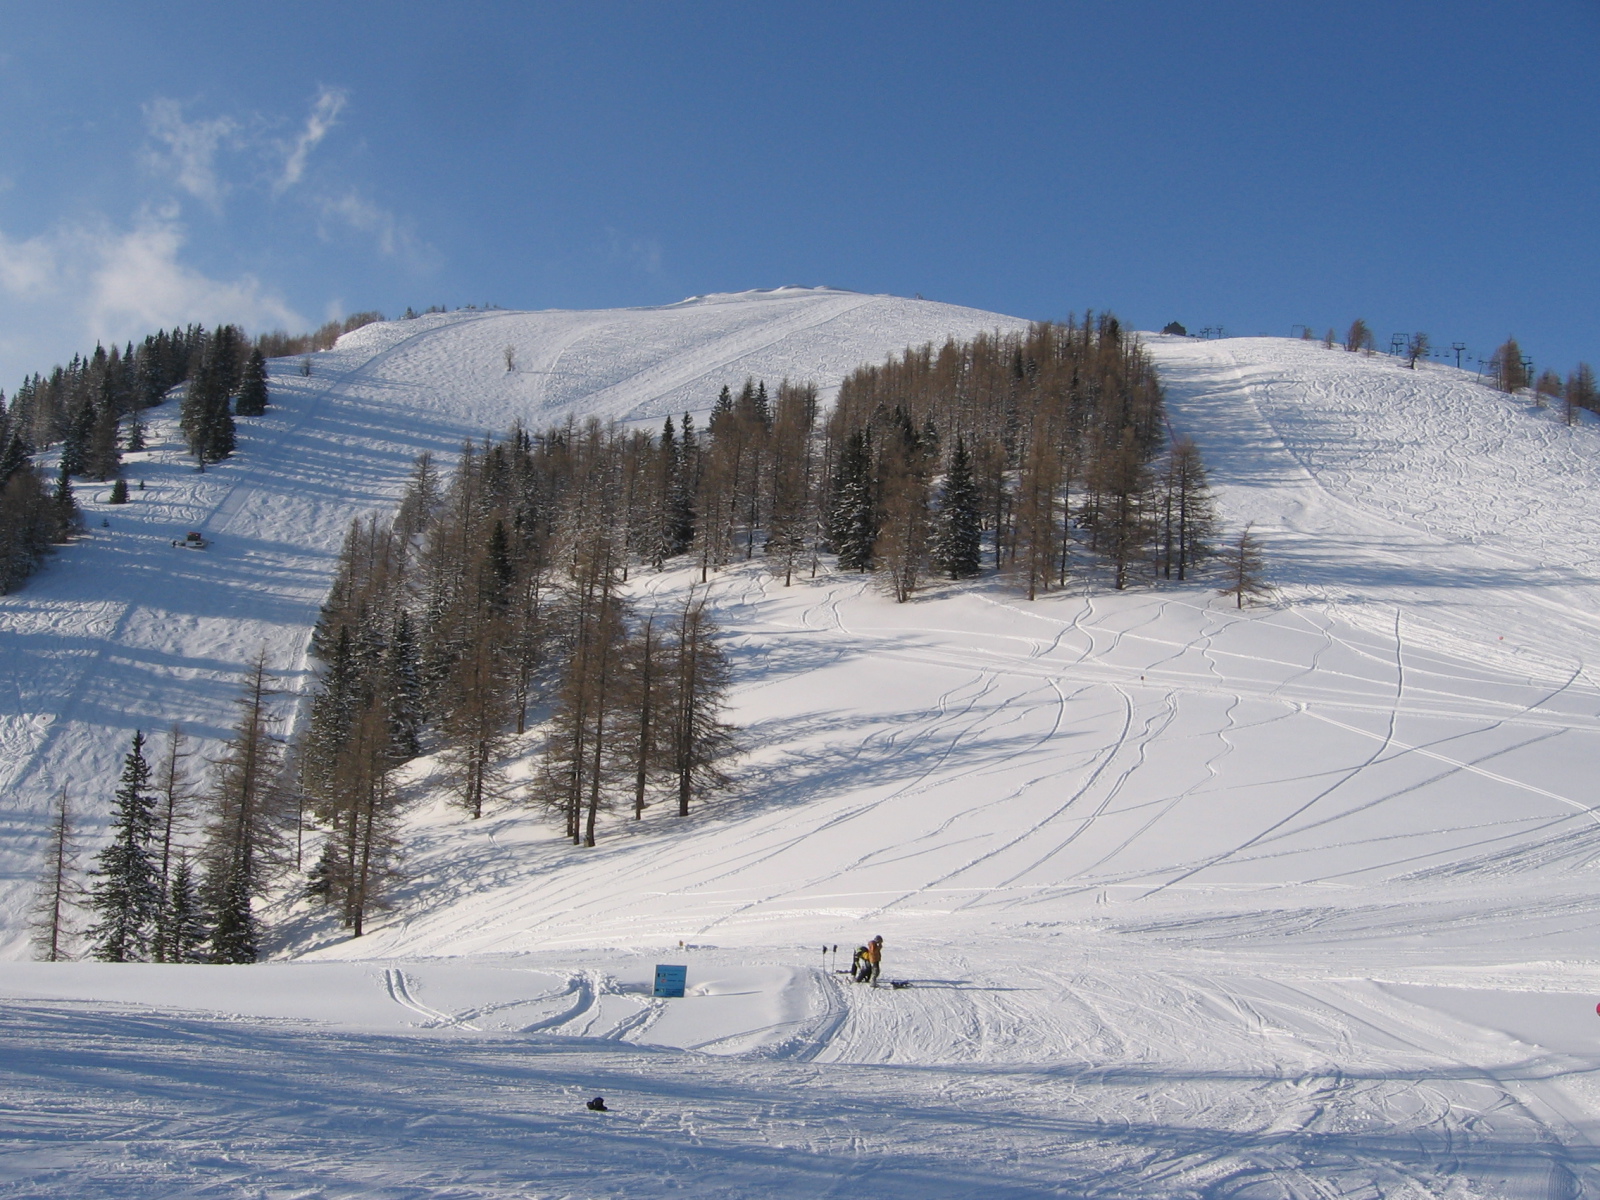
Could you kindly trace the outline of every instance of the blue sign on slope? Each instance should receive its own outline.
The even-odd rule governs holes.
[[[657,965],[655,969],[655,978],[653,996],[682,998],[685,993],[687,967],[683,965]]]

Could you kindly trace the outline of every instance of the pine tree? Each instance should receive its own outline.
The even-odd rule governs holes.
[[[829,537],[841,570],[867,572],[873,567],[873,550],[878,534],[877,501],[873,491],[871,441],[869,430],[862,429],[853,430],[845,442],[834,479],[830,519]]]
[[[422,714],[422,692],[419,654],[413,621],[409,613],[402,609],[397,613],[389,641],[384,671],[387,690],[391,753],[398,762],[407,761],[421,754]]]
[[[207,926],[194,875],[187,853],[180,852],[172,868],[166,896],[163,961],[171,963],[200,963],[208,960],[207,945],[211,938],[211,931]]]
[[[973,474],[971,459],[963,438],[958,436],[941,492],[934,555],[935,566],[954,580],[976,577],[980,573],[981,519],[979,508],[979,493]]]
[[[240,416],[256,417],[264,414],[269,404],[268,373],[265,361],[260,348],[252,350],[245,366],[234,406],[235,413]]]
[[[1350,325],[1345,338],[1345,349],[1350,352],[1371,349],[1373,344],[1373,335],[1370,328],[1362,318],[1356,318]]]
[[[56,506],[37,472],[29,466],[15,472],[0,490],[0,593],[9,593],[21,585],[36,568],[59,534]]]
[[[29,463],[29,452],[20,430],[13,429],[4,443],[4,449],[0,453],[0,487],[4,486],[16,473]]]
[[[76,831],[66,788],[62,788],[53,807],[44,864],[39,876],[30,915],[30,934],[36,957],[42,961],[55,962],[69,959],[73,934],[72,911],[82,898],[82,886],[78,877]]]
[[[87,473],[92,434],[95,426],[95,409],[86,400],[73,417],[62,447],[60,466],[61,471],[68,476],[81,476]]]
[[[151,959],[163,901],[158,871],[151,855],[154,826],[155,798],[149,792],[150,770],[143,753],[145,742],[142,732],[136,731],[117,791],[110,826],[111,840],[97,858],[96,880],[88,902],[100,917],[92,932],[94,958],[109,962],[137,962]]]
[[[68,470],[64,462],[59,471],[55,490],[51,502],[53,522],[51,540],[57,543],[65,543],[82,529],[81,511],[74,496]]]

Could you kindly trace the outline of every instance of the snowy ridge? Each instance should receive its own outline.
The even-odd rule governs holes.
[[[824,574],[786,589],[753,562],[718,575],[712,599],[734,656],[743,788],[693,822],[609,826],[594,850],[573,849],[511,798],[474,823],[439,801],[424,759],[411,768],[410,882],[359,942],[307,914],[289,932],[296,958],[243,969],[9,963],[0,968],[0,1104],[32,1115],[0,1177],[0,1195],[664,1195],[684,1179],[708,1196],[1567,1197],[1600,1193],[1599,821],[1592,781],[1600,750],[1600,431],[1479,387],[1468,375],[1273,339],[1151,339],[1175,429],[1200,441],[1231,527],[1254,521],[1280,590],[1274,604],[1239,613],[1205,581],[1112,593],[1091,575],[1030,605],[996,581],[939,586],[899,606],[858,577]],[[214,734],[238,664],[256,645],[297,656],[348,515],[388,501],[415,450],[570,411],[652,420],[747,374],[827,379],[908,343],[1008,325],[1002,317],[886,298],[779,290],[620,313],[456,314],[364,329],[342,341],[308,381],[282,375],[283,406],[248,430],[239,461],[200,477],[156,451],[145,496],[1,607],[13,702],[1,741],[24,803],[10,845],[19,876],[39,808],[68,767],[112,773],[132,722],[184,712]],[[850,985],[836,971],[871,933],[883,933],[898,992]],[[653,963],[687,963],[691,988],[681,1001],[648,995]],[[672,604],[689,573],[637,574],[638,602]],[[219,536],[209,559],[161,540],[186,520]]]

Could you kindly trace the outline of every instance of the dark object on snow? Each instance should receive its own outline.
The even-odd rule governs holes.
[[[912,981],[908,980],[892,980],[888,982],[891,989],[898,990],[907,988],[912,986]]]
[[[192,549],[205,549],[209,544],[208,540],[198,531],[189,531],[182,540],[173,540],[172,546]]]
[[[606,1112],[611,1111],[606,1105],[602,1096],[597,1096],[587,1102],[586,1107],[589,1111]]]
[[[1178,322],[1174,321],[1163,327],[1162,334],[1181,336],[1188,336],[1186,328]]]

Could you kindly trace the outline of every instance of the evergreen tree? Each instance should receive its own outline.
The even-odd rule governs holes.
[[[980,498],[964,438],[958,436],[941,492],[934,558],[936,566],[953,580],[976,577],[980,572],[981,527]]]
[[[89,902],[100,918],[92,931],[94,958],[110,962],[148,961],[152,956],[163,900],[157,868],[151,857],[155,801],[149,790],[150,770],[143,754],[145,740],[141,731],[135,733],[115,798],[110,828],[111,840],[97,858],[96,879]]]
[[[86,402],[78,409],[73,417],[62,447],[60,469],[68,476],[81,476],[87,473],[90,451],[90,445],[95,425],[95,412],[93,406]]]
[[[29,466],[15,472],[0,490],[0,594],[14,591],[33,572],[58,536],[57,507],[36,471]]]
[[[841,570],[866,572],[873,567],[873,550],[878,534],[878,519],[876,498],[873,493],[871,442],[868,429],[862,428],[853,431],[844,444],[833,483],[829,536]]]
[[[164,925],[164,961],[172,963],[200,963],[208,960],[207,944],[211,939],[211,932],[207,926],[194,875],[187,853],[180,852],[172,868],[167,890]]]
[[[81,510],[76,502],[66,464],[64,462],[59,471],[55,490],[52,497],[53,530],[51,540],[58,543],[64,543],[81,530],[82,524]]]
[[[235,380],[238,336],[232,326],[220,326],[212,336],[204,340],[204,347],[194,360],[180,415],[180,424],[191,453],[195,456],[201,468],[228,457],[234,450],[235,434],[229,399]]]
[[[0,453],[0,487],[4,486],[17,472],[29,463],[29,452],[20,430],[13,429],[4,444],[4,449]]]
[[[387,690],[391,753],[398,762],[407,761],[421,754],[422,714],[422,689],[419,652],[413,622],[409,613],[402,609],[396,617],[389,641],[384,671]]]
[[[85,474],[97,481],[104,481],[115,477],[120,469],[121,453],[119,442],[120,415],[111,396],[103,396],[99,404],[95,406],[86,454],[84,458]]]
[[[244,368],[234,408],[236,415],[253,417],[264,415],[269,402],[268,387],[268,373],[265,361],[260,349],[256,347],[251,353]]]

